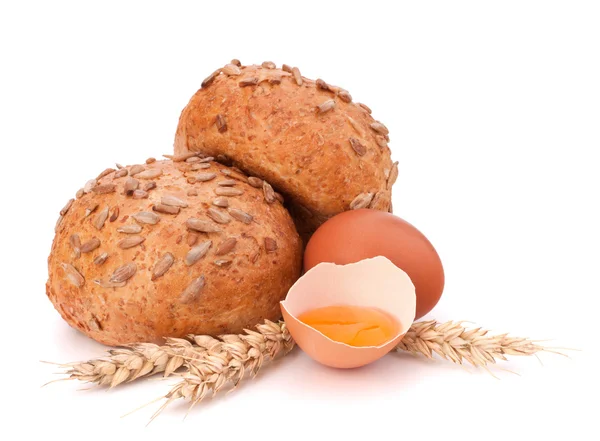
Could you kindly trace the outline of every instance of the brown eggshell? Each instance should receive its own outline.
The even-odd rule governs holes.
[[[321,263],[310,270],[295,283],[289,291],[285,300],[280,303],[286,325],[291,335],[302,350],[315,360],[327,366],[338,368],[353,368],[368,364],[382,357],[397,345],[413,323],[416,302],[415,289],[408,275],[385,257],[381,256],[346,265],[338,265],[331,263]],[[317,330],[300,321],[297,316],[314,309],[333,305],[348,305],[378,308],[392,316],[399,324],[398,332],[392,339],[380,346],[355,347],[332,340]]]
[[[409,275],[416,288],[417,303],[415,319],[419,319],[433,309],[441,297],[444,286],[444,270],[438,254],[427,238],[411,224],[392,214],[368,209],[360,209],[339,214],[324,223],[314,234],[307,245],[304,256],[304,270],[307,271],[322,262],[331,262],[339,264],[346,264],[377,256],[385,256]]]

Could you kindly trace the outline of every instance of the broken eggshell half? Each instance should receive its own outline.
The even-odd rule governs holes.
[[[400,341],[414,321],[416,306],[415,288],[409,276],[385,257],[379,256],[344,265],[324,262],[317,265],[304,274],[290,289],[285,300],[280,303],[284,320],[291,335],[301,349],[317,362],[334,368],[353,368],[368,364],[382,357],[394,348]],[[299,320],[298,316],[314,309],[334,305],[346,305],[378,308],[393,317],[398,323],[398,333],[387,342],[379,346],[356,347],[332,340],[317,330]]]

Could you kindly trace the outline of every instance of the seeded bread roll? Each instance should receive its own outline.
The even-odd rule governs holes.
[[[221,161],[231,163],[253,176],[264,179],[285,196],[288,206],[300,233],[306,237],[331,216],[350,209],[370,208],[391,212],[391,188],[397,176],[397,163],[391,163],[388,130],[382,123],[374,120],[368,107],[354,102],[346,90],[328,84],[322,80],[313,81],[301,76],[299,70],[285,65],[279,70],[269,61],[261,65],[241,66],[236,59],[230,64],[214,72],[202,82],[202,87],[191,99],[181,114],[174,143],[176,156],[190,151],[197,151],[214,156]]]
[[[302,245],[291,218],[279,201],[265,202],[263,191],[249,186],[245,174],[193,154],[183,162],[148,160],[146,164],[105,171],[97,179],[89,181],[62,210],[49,259],[49,279],[46,286],[47,295],[65,320],[72,326],[101,343],[112,345],[159,340],[163,337],[181,337],[191,334],[207,334],[238,333],[266,319],[277,320],[280,316],[279,302],[300,274]]]

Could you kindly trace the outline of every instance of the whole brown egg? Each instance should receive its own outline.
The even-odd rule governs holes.
[[[377,256],[387,257],[398,267],[406,272],[415,286],[416,294],[416,319],[425,315],[439,302],[444,286],[444,273],[442,264],[438,254],[427,238],[411,224],[392,214],[375,210],[361,209],[341,213],[333,217],[318,228],[307,244],[304,256],[304,267],[305,271],[322,262],[332,262],[338,264],[346,264]]]

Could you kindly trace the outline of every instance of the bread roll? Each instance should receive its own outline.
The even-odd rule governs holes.
[[[174,143],[176,156],[192,150],[215,156],[220,161],[228,161],[251,175],[264,179],[284,195],[291,213],[301,234],[308,235],[331,216],[350,209],[367,207],[391,212],[391,187],[397,176],[397,164],[390,159],[388,130],[383,124],[373,119],[367,106],[353,102],[349,93],[343,89],[328,84],[321,80],[313,81],[301,76],[299,70],[284,65],[282,69],[274,68],[274,63],[266,62],[261,66],[241,66],[230,64],[216,71],[202,83],[202,87],[191,99],[181,114]]]
[[[202,159],[195,154],[182,162],[158,161],[104,172],[95,180],[88,182],[62,210],[49,259],[49,279],[46,286],[47,295],[65,320],[72,326],[101,343],[115,345],[144,341],[157,341],[164,337],[182,337],[191,334],[237,333],[266,319],[277,320],[280,316],[279,302],[300,274],[302,245],[289,214],[279,201],[265,202],[263,190],[248,185],[246,176],[207,158]]]

